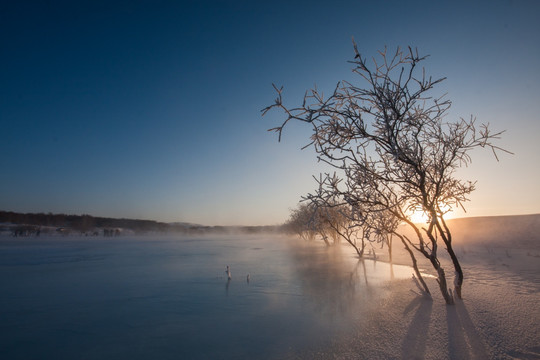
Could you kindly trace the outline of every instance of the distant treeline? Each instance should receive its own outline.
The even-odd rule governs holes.
[[[281,226],[241,226],[237,227],[221,226],[206,226],[194,224],[182,223],[167,223],[150,220],[96,217],[89,215],[74,215],[43,213],[19,213],[7,211],[0,211],[0,223],[18,225],[63,228],[83,233],[88,232],[93,232],[97,229],[115,229],[130,230],[136,233],[161,232],[177,232],[193,234],[216,233],[231,233],[235,232],[248,233],[277,232],[281,232]]]
[[[166,231],[168,228],[168,224],[149,220],[123,219],[119,219],[99,217],[95,217],[88,215],[73,215],[45,213],[20,213],[0,211],[0,222],[5,223],[32,225],[48,227],[63,227],[80,231],[90,231],[96,228],[117,228],[130,229],[136,232],[161,231]]]

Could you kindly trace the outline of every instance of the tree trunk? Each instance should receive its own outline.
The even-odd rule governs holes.
[[[445,272],[438,259],[436,254],[437,248],[437,233],[433,234],[434,228],[438,229],[441,236],[443,240],[447,247],[451,249],[450,243],[447,239],[446,234],[441,231],[440,225],[437,220],[437,213],[433,210],[431,211],[432,217],[428,230],[424,229],[432,244],[431,254],[428,258],[437,272],[438,276],[437,283],[438,281],[440,289],[447,305],[451,305],[454,304],[454,300],[452,290],[447,288],[447,284]]]
[[[364,243],[361,249],[359,249],[356,245],[351,242],[350,244],[354,247],[359,257],[359,258],[363,258],[363,256],[365,248]]]
[[[322,233],[320,233],[322,239],[325,243],[327,246],[331,246],[330,242],[328,240],[328,236],[327,238],[326,234]]]
[[[441,292],[445,301],[447,305],[452,305],[454,304],[454,300],[452,294],[449,290],[447,286],[446,278],[444,270],[440,265],[432,262],[434,267],[436,268],[438,274],[438,278],[437,281],[439,284]]]
[[[363,256],[365,248],[365,243],[363,237],[362,240],[362,246],[360,250],[357,245],[348,237],[341,235],[355,250],[360,258],[363,258]]]
[[[455,274],[454,285],[455,289],[455,293],[458,299],[462,299],[462,286],[464,277],[462,269],[458,259],[453,249],[452,244],[452,236],[450,231],[443,217],[441,217],[440,220],[437,217],[437,228],[440,234],[442,239],[446,246],[446,249],[451,258],[452,262],[454,266]]]
[[[451,245],[451,243],[446,243],[447,251],[451,258],[453,263],[456,275],[454,283],[456,296],[459,298],[457,299],[462,299],[462,287],[464,276],[463,277],[463,272],[458,259]]]
[[[415,271],[417,277],[421,284],[424,289],[425,293],[426,293],[430,296],[432,295],[431,294],[428,287],[423,278],[418,268],[416,258],[406,242],[401,236],[400,238],[401,240],[409,254],[411,258],[414,271]]]

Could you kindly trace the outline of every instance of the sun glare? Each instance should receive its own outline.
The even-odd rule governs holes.
[[[411,215],[410,219],[413,223],[417,223],[417,224],[421,223],[424,224],[428,222],[429,220],[429,219],[427,215],[424,211],[418,210]]]
[[[411,214],[410,219],[413,223],[418,224],[425,224],[429,222],[429,218],[426,212],[425,212],[421,210],[416,210]],[[441,207],[441,209],[445,208],[449,209],[445,211],[444,218],[446,220],[453,218],[452,210],[447,206],[443,207]]]

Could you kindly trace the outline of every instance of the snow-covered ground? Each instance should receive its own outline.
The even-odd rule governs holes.
[[[303,358],[325,359],[329,358],[354,359],[540,359],[540,215],[525,216],[461,219],[450,222],[455,234],[455,244],[465,275],[462,301],[457,301],[454,306],[446,306],[434,278],[428,276],[427,281],[433,295],[433,301],[417,295],[413,283],[408,280],[400,280],[386,283],[387,297],[358,322],[355,331],[336,340],[333,346],[302,355]],[[394,262],[407,264],[410,259],[399,243],[394,243]],[[433,274],[427,261],[419,259],[424,272]],[[379,250],[379,258],[383,260],[387,258],[386,252]]]
[[[433,277],[426,277],[434,300],[420,296],[411,278],[411,270],[408,257],[399,244],[394,245],[394,266],[385,262],[386,251],[377,249],[378,261],[358,261],[346,245],[328,248],[321,243],[308,243],[279,237],[165,238],[112,238],[56,237],[24,238],[0,237],[0,359],[56,359],[65,358],[110,359],[180,358],[201,359],[540,359],[540,216],[507,218],[489,218],[454,222],[455,244],[465,272],[463,299],[452,306],[445,306]],[[433,273],[426,261],[421,259],[421,267],[426,274]],[[225,271],[228,264],[233,278],[228,280]]]

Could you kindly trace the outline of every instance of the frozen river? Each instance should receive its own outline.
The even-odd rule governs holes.
[[[411,268],[366,260],[359,262],[347,248],[327,248],[317,243],[307,243],[282,237],[239,236],[183,238],[182,237],[150,237],[87,238],[79,237],[0,238],[0,359],[280,359],[297,357],[324,346],[342,333],[354,330],[355,323],[385,292],[383,284],[391,278],[409,278],[412,273]],[[225,270],[230,265],[232,278],[228,280]]]

